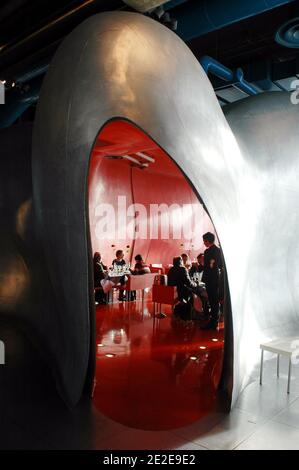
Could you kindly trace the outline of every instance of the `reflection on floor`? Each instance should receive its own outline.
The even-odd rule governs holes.
[[[68,409],[59,398],[49,372],[38,352],[20,329],[16,328],[15,319],[4,321],[0,319],[0,338],[5,342],[6,354],[6,364],[0,367],[0,449],[83,449],[130,450],[141,449],[160,450],[255,449],[299,449],[299,366],[293,367],[291,391],[290,395],[286,394],[287,378],[287,362],[281,357],[281,379],[276,379],[276,359],[265,362],[264,375],[264,386],[259,386],[258,367],[254,372],[250,383],[242,393],[234,410],[228,416],[218,412],[211,416],[207,416],[195,423],[175,430],[155,431],[147,431],[135,429],[122,425],[106,417],[98,411],[91,400],[85,399],[73,410]]]
[[[222,370],[224,339],[223,341],[223,323],[218,330],[200,330],[199,321],[184,321],[176,318],[172,315],[170,307],[163,307],[167,317],[159,320],[152,318],[153,306],[149,300],[142,309],[141,301],[116,303],[105,306],[101,305],[97,306],[97,362],[96,377],[97,383],[94,399],[95,406],[108,417],[127,426],[147,430],[160,430],[177,428],[197,421],[204,416],[219,409],[218,388]]]

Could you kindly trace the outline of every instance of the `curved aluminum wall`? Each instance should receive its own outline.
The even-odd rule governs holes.
[[[119,117],[127,119],[137,125],[171,156],[200,193],[216,227],[225,257],[232,304],[234,339],[227,342],[226,347],[234,348],[234,400],[248,373],[252,370],[258,339],[267,328],[269,316],[257,319],[258,312],[265,312],[270,304],[259,281],[264,266],[263,247],[255,248],[260,239],[264,245],[268,244],[264,227],[269,223],[261,217],[264,206],[270,207],[271,201],[265,200],[271,193],[263,193],[262,181],[268,177],[269,169],[265,164],[257,165],[255,161],[259,149],[255,147],[253,154],[248,145],[239,144],[225,118],[208,79],[198,62],[184,43],[173,33],[158,23],[138,14],[123,12],[114,12],[94,16],[83,23],[63,42],[55,56],[43,85],[34,132],[33,168],[34,201],[39,236],[43,244],[52,285],[55,293],[57,318],[53,318],[49,341],[59,332],[65,340],[55,346],[59,372],[58,379],[62,395],[69,403],[76,403],[80,397],[85,380],[88,366],[92,365],[94,355],[92,350],[93,319],[91,257],[91,250],[88,226],[88,190],[87,186],[90,154],[98,132],[107,121]],[[261,134],[271,110],[257,119],[255,126]],[[277,235],[272,250],[278,250],[283,243]],[[251,98],[263,108],[263,97]],[[286,213],[289,206],[285,200]],[[270,100],[277,100],[276,94]]]
[[[24,330],[41,352],[43,357],[55,375],[55,371],[59,370],[55,356],[56,344],[60,344],[64,339],[58,330],[49,342],[49,332],[53,331],[53,318],[55,318],[55,309],[53,305],[51,288],[40,245],[37,241],[35,232],[34,213],[32,205],[32,184],[31,163],[32,141],[32,123],[21,123],[0,131],[1,164],[0,179],[0,288],[0,316],[6,318],[6,322]]]
[[[239,363],[241,385],[245,384],[248,376],[259,362],[259,342],[278,338],[299,335],[299,300],[298,233],[299,229],[298,186],[299,164],[298,152],[299,144],[299,106],[292,104],[289,93],[279,92],[267,92],[241,101],[225,108],[225,115],[236,137],[243,156],[243,174],[235,189],[239,190],[242,215],[239,223],[243,228],[242,238],[238,239],[232,231],[231,238],[241,269],[236,265],[234,269],[239,272],[239,286],[231,285],[231,294],[238,287],[242,300],[241,309],[234,316],[234,331],[235,351],[239,353],[234,360]]]

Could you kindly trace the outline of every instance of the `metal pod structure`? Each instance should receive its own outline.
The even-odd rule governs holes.
[[[226,263],[231,302],[226,325],[226,370],[233,385],[230,391],[233,404],[256,364],[259,352],[258,344],[261,339],[271,338],[283,329],[285,333],[299,327],[295,305],[299,275],[296,260],[296,225],[299,214],[295,204],[298,190],[296,186],[298,135],[298,108],[290,103],[288,94],[278,93],[250,97],[228,110],[227,123],[207,76],[186,45],[173,33],[153,20],[138,14],[125,12],[112,12],[91,17],[74,30],[58,49],[43,84],[34,127],[33,148],[33,201],[38,239],[42,245],[54,299],[53,306],[46,312],[48,328],[47,347],[55,364],[56,379],[62,396],[70,404],[78,403],[86,380],[91,380],[94,363],[94,319],[92,257],[89,228],[88,197],[88,178],[90,157],[96,137],[107,122],[121,118],[133,123],[158,144],[180,168],[204,202],[217,230]]]

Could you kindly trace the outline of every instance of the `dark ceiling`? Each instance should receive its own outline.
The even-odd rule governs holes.
[[[296,49],[290,49],[282,46],[276,43],[274,38],[277,30],[281,24],[294,17],[299,13],[296,2],[273,9],[267,12],[233,24],[221,29],[197,38],[189,42],[189,46],[198,59],[203,55],[210,55],[231,68],[241,67],[248,63],[261,60],[269,59],[277,62],[285,60],[296,55]]]
[[[20,83],[28,82],[46,68],[61,40],[77,25],[90,15],[104,11],[130,9],[120,0],[2,0],[0,4],[0,79]],[[299,73],[298,49],[292,49],[278,45],[274,39],[275,33],[282,23],[299,15],[299,1],[294,1],[230,24],[224,27],[215,27],[213,31],[204,34],[199,25],[194,37],[194,18],[193,22],[193,35],[191,40],[185,40],[198,59],[205,55],[209,55],[231,69],[242,67],[247,80],[256,84],[261,90],[286,88],[278,83],[282,80],[291,79]],[[243,97],[242,93],[229,84],[216,77],[210,77],[222,105]],[[201,4],[205,0],[172,0],[165,4],[172,18],[178,19],[178,34],[180,34],[180,19],[189,8]],[[228,0],[222,0],[220,4],[224,13]],[[234,2],[239,9],[243,0]]]

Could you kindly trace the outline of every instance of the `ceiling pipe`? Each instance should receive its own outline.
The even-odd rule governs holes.
[[[225,9],[222,0],[203,0],[199,3],[198,0],[171,0],[167,2],[159,0],[165,10],[173,9],[173,13],[178,23],[177,33],[186,41],[194,37],[198,37],[214,30],[220,29],[228,25],[285,4],[294,3],[295,0],[254,0],[250,2],[236,2],[236,0],[226,0]],[[99,6],[103,7],[104,3],[97,0],[86,0],[81,4],[53,20],[28,36],[13,44],[4,44],[0,45],[0,79],[12,77],[5,77],[1,71],[8,68],[12,63],[16,63],[24,57],[24,53],[23,49],[26,48],[26,55],[30,43],[34,44],[39,43],[45,34],[53,33],[65,23],[72,23],[70,29],[92,14],[102,11]],[[122,0],[110,0],[108,5],[110,9],[121,8],[121,5],[126,6]],[[59,36],[59,40],[70,31],[66,30],[64,34]],[[135,0],[137,4],[140,0]]]
[[[184,5],[187,0],[172,0],[165,3],[164,9],[174,8],[173,12],[178,22],[178,28],[177,33],[185,40],[191,39],[205,34],[211,31],[219,29],[233,23],[289,3],[294,3],[294,0],[253,0],[250,2],[236,2],[236,0],[227,0],[223,9],[223,0],[203,0],[199,3],[198,0],[188,0],[188,6]],[[10,55],[19,54],[20,59],[23,54],[23,47],[28,47],[28,41],[36,42],[46,32],[48,33],[67,19],[76,17],[76,22],[80,22],[86,17],[95,12],[95,5],[99,3],[94,0],[89,0],[82,3],[81,5],[58,18],[32,34],[28,37],[11,46],[10,45],[2,46],[2,53],[0,53],[0,70],[4,68],[10,60],[16,62],[15,57],[12,60]],[[241,72],[236,72],[237,76],[237,80],[241,85],[246,93],[253,87],[244,80]],[[112,10],[117,2],[118,6],[120,2],[110,0],[110,5]],[[6,78],[0,71],[0,79]],[[41,67],[39,72],[44,73],[43,68]],[[36,70],[33,75],[36,77],[38,73]],[[35,92],[32,99],[36,98]],[[246,88],[248,84],[250,89]]]
[[[230,69],[211,57],[209,56],[203,56],[200,60],[201,65],[207,74],[211,73],[220,78],[226,81],[231,82],[233,86],[244,92],[249,95],[256,95],[260,93],[260,92],[256,87],[245,80],[243,72],[241,68],[239,68],[234,72]]]
[[[165,10],[174,9],[173,12],[178,22],[177,34],[186,41],[224,27],[231,24],[289,3],[294,3],[295,0],[253,0],[250,2],[238,2],[235,0],[226,0],[224,9],[223,0],[203,0],[199,2],[198,0],[172,0],[167,2],[159,0]],[[73,27],[80,23],[84,19],[92,14],[100,11],[98,0],[85,0],[82,4],[70,10],[64,14],[53,20],[41,28],[14,44],[9,43],[0,45],[0,74],[0,78],[5,78],[1,72],[3,69],[8,67],[9,61],[15,63],[24,56],[23,52],[23,48],[28,49],[28,43],[35,43],[44,35],[57,28],[67,21],[72,21]],[[121,8],[120,5],[124,5],[124,2],[120,0],[110,0],[109,7],[111,9]],[[11,60],[10,56],[14,54],[18,56]],[[139,0],[134,1],[139,4]],[[187,1],[188,5],[184,5]]]
[[[178,22],[177,34],[186,41],[190,40],[194,38],[225,27],[229,25],[266,12],[280,6],[295,2],[295,0],[253,0],[249,1],[227,0],[224,3],[223,0],[189,0],[187,8],[183,5],[178,6],[173,12]]]

